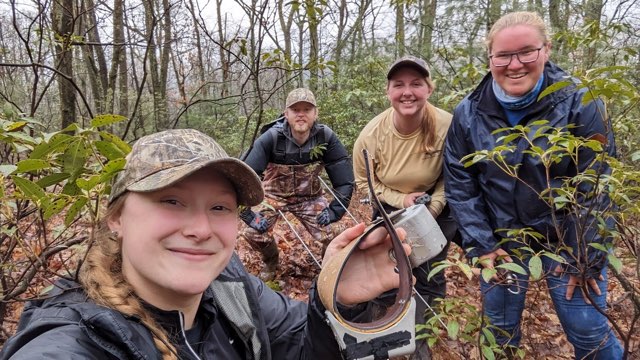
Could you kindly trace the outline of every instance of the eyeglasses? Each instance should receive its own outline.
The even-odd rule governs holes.
[[[544,43],[541,47],[533,49],[524,50],[516,52],[496,55],[490,55],[489,57],[492,63],[496,67],[504,67],[508,66],[512,62],[513,56],[517,56],[516,57],[520,63],[525,64],[534,62],[538,60],[541,49],[546,45]]]

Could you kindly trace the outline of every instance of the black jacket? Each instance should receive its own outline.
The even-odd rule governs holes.
[[[335,134],[328,126],[315,122],[310,131],[309,139],[302,145],[298,145],[291,134],[291,130],[286,120],[282,118],[272,124],[268,124],[269,128],[258,137],[244,160],[260,177],[269,163],[289,165],[302,165],[320,161],[324,164],[327,174],[337,196],[339,196],[344,206],[348,208],[354,187],[354,178],[352,162],[348,152]],[[335,198],[329,206],[339,220],[346,211]],[[323,144],[327,146],[320,157],[314,156],[312,150]],[[282,143],[281,147],[278,142]]]
[[[205,293],[198,312],[198,321],[205,321],[209,324],[217,322],[226,326],[221,333],[229,333],[231,337],[242,343],[242,359],[340,359],[340,354],[333,333],[324,320],[324,309],[313,290],[310,294],[310,306],[287,298],[273,291],[258,279],[246,273],[235,253],[230,263]],[[99,306],[88,299],[78,284],[68,281],[61,281],[53,296],[47,299],[28,303],[25,308],[15,335],[6,342],[0,354],[0,359],[161,359],[150,333],[136,318],[124,315],[117,311]],[[215,331],[211,325],[203,329],[202,342],[197,358],[187,346],[182,328],[181,314],[176,311],[163,311],[153,308],[154,319],[167,331],[178,350],[180,359],[237,359],[239,354],[223,350],[218,342],[229,341],[229,337],[220,338],[220,331]],[[247,315],[248,323],[242,321],[240,315]]]
[[[539,198],[538,193],[547,188],[560,188],[564,179],[585,171],[597,154],[587,148],[579,152],[579,166],[566,157],[550,166],[550,182],[548,186],[544,167],[539,157],[528,154],[530,147],[527,141],[518,139],[516,152],[502,152],[508,165],[518,165],[518,175],[528,186],[508,175],[495,164],[489,161],[483,161],[467,168],[459,162],[461,158],[476,151],[493,149],[501,144],[496,140],[509,132],[493,133],[497,129],[511,127],[502,108],[498,103],[492,89],[492,77],[490,72],[475,90],[456,107],[445,145],[445,160],[446,196],[462,234],[464,248],[474,248],[467,253],[469,257],[481,256],[496,249],[502,237],[493,232],[500,229],[519,229],[529,227],[543,235],[551,244],[558,241],[555,234],[551,207]],[[608,141],[607,150],[611,156],[615,153],[613,134],[610,125],[604,118],[605,110],[601,101],[597,100],[581,104],[587,90],[571,85],[544,97],[530,106],[530,110],[519,124],[532,126],[531,138],[540,125],[531,124],[537,120],[548,120],[547,126],[558,128],[576,125],[570,131],[576,136],[588,138],[596,134],[606,135]],[[565,72],[549,61],[545,66],[543,89],[557,82],[570,79]],[[575,228],[570,229],[576,216],[569,216],[563,211],[556,211],[555,215],[564,223],[566,231],[565,244],[576,248]],[[534,144],[542,149],[550,148],[545,137],[535,139]],[[584,204],[595,200],[602,206],[608,205],[608,198],[602,197],[597,199],[582,198]],[[593,169],[605,173],[610,172],[607,164],[598,163]],[[595,233],[595,225],[589,235],[596,241],[603,241]],[[501,246],[505,248],[522,247],[512,242]],[[595,251],[591,251],[592,260],[603,255]]]

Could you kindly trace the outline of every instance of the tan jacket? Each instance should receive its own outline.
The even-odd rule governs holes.
[[[394,108],[389,108],[371,120],[361,132],[354,145],[353,156],[353,161],[356,184],[359,190],[364,194],[368,194],[365,165],[361,149],[366,148],[373,159],[373,171],[375,175],[374,188],[382,201],[396,208],[403,208],[403,201],[406,194],[433,190],[431,203],[428,208],[436,215],[440,214],[446,203],[444,192],[444,181],[442,176],[443,162],[443,149],[446,135],[453,115],[436,107],[436,123],[437,139],[432,153],[425,153],[422,147],[422,141],[421,128],[409,135],[403,135],[398,132],[393,124]]]

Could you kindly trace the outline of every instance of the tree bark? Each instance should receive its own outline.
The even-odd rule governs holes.
[[[493,25],[501,16],[501,12],[502,0],[488,0],[485,16],[486,22],[486,32],[488,33]]]
[[[432,35],[436,17],[437,5],[437,0],[423,0],[422,2],[420,31],[419,44],[420,44],[419,53],[420,54],[427,59],[431,59],[432,45]]]
[[[52,12],[52,26],[56,39],[55,45],[56,61],[56,70],[72,79],[73,77],[73,50],[71,46],[71,40],[74,33],[74,27],[75,23],[74,14],[74,0],[61,0],[53,3]],[[76,121],[76,110],[75,106],[76,94],[76,90],[70,81],[57,75],[58,88],[60,99],[60,120],[61,128],[65,128]]]
[[[404,9],[404,1],[396,1],[395,5],[396,7],[396,32],[395,41],[396,39],[395,54],[396,58],[401,57],[405,55],[405,32]]]

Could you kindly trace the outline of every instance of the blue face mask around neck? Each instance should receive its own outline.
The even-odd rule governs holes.
[[[522,109],[532,104],[536,99],[541,90],[544,79],[544,74],[542,74],[539,79],[535,86],[527,93],[521,96],[512,96],[507,94],[498,84],[494,78],[492,84],[493,91],[497,99],[501,106],[508,110],[517,110]]]

